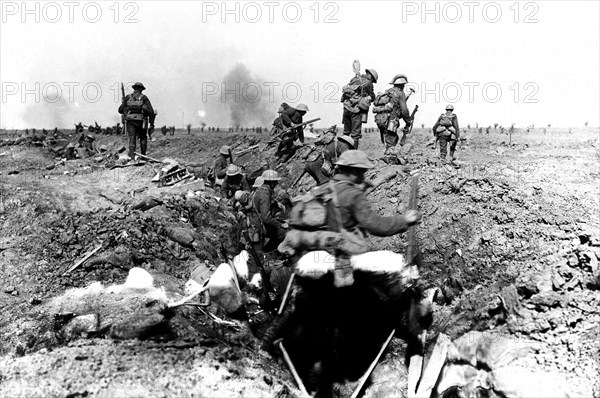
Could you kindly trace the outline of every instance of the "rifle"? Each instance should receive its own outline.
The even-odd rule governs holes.
[[[293,183],[290,187],[290,188],[294,188],[298,182],[302,179],[307,172],[305,169],[300,175]]]
[[[292,126],[285,129],[281,132],[277,134],[276,134],[274,138],[267,143],[271,144],[275,142],[282,137],[297,128],[303,127],[311,123],[321,120],[321,118],[316,118],[311,120],[310,120],[297,125]]]
[[[414,118],[419,106],[417,105],[415,105],[415,107],[413,111],[410,116],[411,118],[411,123],[408,132],[404,132],[400,142],[401,147],[403,145],[404,145],[407,136],[411,134],[413,125],[414,125]]]
[[[248,232],[244,230],[242,234],[247,243],[246,244],[246,248],[250,255],[254,260],[261,276],[263,287],[263,289],[271,311],[276,310],[276,303],[271,298],[271,294],[275,294],[273,288],[270,282],[269,274],[265,271],[264,265],[260,257],[256,251],[249,238]]]
[[[259,144],[252,146],[246,149],[239,151],[235,153],[236,156],[240,156],[259,148]]]
[[[127,122],[125,114],[125,109],[123,113],[121,116],[121,120],[123,127],[123,131],[126,136],[127,132]],[[122,100],[123,104],[125,101],[125,92],[124,85],[125,84],[121,83],[121,88]]]

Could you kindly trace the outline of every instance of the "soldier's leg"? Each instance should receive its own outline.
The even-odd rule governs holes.
[[[399,137],[397,133],[395,132],[390,131],[386,129],[384,137],[386,148],[387,149],[391,147],[395,147],[399,141]]]
[[[321,168],[324,160],[320,159],[312,162],[307,162],[305,166],[305,171],[316,181],[317,185],[321,185],[329,180],[329,178],[323,174]]]
[[[446,160],[445,159],[447,155],[447,148],[448,142],[446,137],[442,135],[439,136],[440,154],[440,159]]]
[[[146,131],[143,127],[138,130],[138,134],[140,139],[140,152],[142,155],[146,155],[147,147],[147,141],[148,139]]]
[[[352,121],[351,119],[352,113],[345,109],[343,111],[342,123],[343,125],[343,134],[345,135],[349,135],[351,134],[352,126]]]
[[[450,158],[451,160],[455,160],[455,153],[457,142],[457,140],[452,140],[450,146]]]
[[[358,149],[360,139],[362,138],[362,120],[361,113],[355,113],[357,114],[352,114],[351,119],[351,131],[350,136],[354,139],[355,145],[355,149]]]
[[[136,132],[137,129],[133,122],[128,122],[127,125],[127,132],[129,139],[129,150],[128,154],[131,159],[133,160],[135,155],[136,147],[136,141],[137,137]]]

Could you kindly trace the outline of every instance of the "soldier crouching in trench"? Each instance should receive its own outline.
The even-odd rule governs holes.
[[[350,264],[351,256],[369,251],[365,237],[367,232],[375,236],[390,236],[406,231],[409,226],[419,223],[421,216],[416,210],[409,210],[403,215],[382,217],[373,209],[362,188],[366,171],[374,166],[363,151],[349,150],[342,154],[336,163],[337,171],[329,185],[323,185],[322,189],[329,189],[331,199],[326,202],[326,213],[324,229],[314,230],[296,230],[296,234],[305,234],[294,243],[290,232],[280,247],[280,251],[299,258],[310,251],[322,254],[325,249],[331,254],[334,262],[333,272],[316,279],[303,276],[296,272],[294,293],[282,316],[276,319],[263,337],[263,347],[273,353],[273,342],[279,337],[285,337],[286,345],[294,364],[310,390],[316,391],[316,397],[332,397],[333,382],[346,379],[357,380],[364,372],[380,348],[381,344],[393,328],[409,345],[409,350],[420,350],[417,326],[425,330],[431,324],[431,313],[420,287],[411,288],[407,280],[392,272],[376,273],[353,270]],[[318,242],[318,233],[339,234],[337,242],[333,246],[326,244],[318,248],[319,243],[306,247],[308,241]],[[294,219],[293,209],[290,225],[300,228],[302,222]]]

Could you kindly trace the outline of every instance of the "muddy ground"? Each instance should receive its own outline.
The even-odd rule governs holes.
[[[0,214],[0,396],[293,396],[299,394],[284,364],[259,350],[248,323],[228,319],[217,307],[207,308],[226,322],[218,322],[194,306],[167,310],[159,297],[181,298],[191,271],[198,268],[208,276],[220,262],[218,248],[222,241],[231,255],[239,250],[232,209],[201,183],[179,188],[159,188],[150,182],[158,169],[153,164],[110,170],[101,162],[90,159],[61,162],[47,146],[32,144],[31,139],[5,135],[0,146]],[[511,338],[532,348],[525,362],[530,369],[562,377],[574,396],[600,396],[600,273],[598,265],[600,258],[600,146],[598,129],[551,129],[548,133],[518,130],[511,138],[497,131],[481,135],[472,130],[457,153],[459,169],[437,163],[430,133],[416,128],[396,163],[383,160],[378,133],[367,133],[360,145],[378,164],[368,177],[393,173],[397,175],[368,196],[381,214],[396,214],[407,208],[410,177],[419,174],[419,207],[424,219],[418,229],[425,285],[440,288],[431,336],[440,331],[454,339],[475,330]],[[235,152],[257,143],[262,148],[237,160],[251,173],[273,152],[265,146],[268,138],[253,134],[199,133],[168,136],[155,134],[156,140],[148,144],[150,157],[176,159],[200,178],[222,144],[233,144]],[[406,396],[406,370],[403,359],[404,344],[397,339],[380,363],[365,397]],[[107,293],[109,285],[122,284],[133,266],[149,270],[162,293],[138,292],[126,295]],[[286,188],[303,171],[300,155],[280,168]],[[404,250],[403,236],[371,240],[376,249]],[[73,332],[74,318],[93,313],[101,319],[87,329]],[[99,136],[99,144],[119,147],[120,137]],[[69,268],[99,245],[90,261],[68,273]],[[312,185],[307,175],[289,196],[305,190]],[[95,292],[67,290],[88,287],[95,282],[102,282]],[[110,306],[116,296],[131,313]],[[349,397],[348,390],[341,386],[336,394]],[[155,207],[142,210],[150,197]]]

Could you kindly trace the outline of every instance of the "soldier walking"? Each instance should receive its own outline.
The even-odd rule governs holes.
[[[450,159],[451,161],[455,160],[455,151],[457,143],[460,137],[460,130],[456,114],[453,113],[454,107],[450,103],[446,107],[446,112],[439,117],[432,129],[434,135],[439,142],[440,150],[440,158],[444,163],[446,160],[448,143],[450,143]]]
[[[343,104],[343,114],[342,121],[344,128],[344,135],[348,135],[353,139],[355,147],[358,148],[360,139],[362,138],[362,124],[366,121],[370,105],[375,99],[373,83],[377,83],[378,75],[374,69],[366,69],[365,74],[352,78],[348,85],[344,86],[344,91],[341,100]]]
[[[397,133],[400,119],[404,120],[405,124],[403,132],[408,133],[412,122],[406,101],[406,96],[404,92],[404,88],[408,78],[404,74],[399,74],[390,82],[393,86],[384,93],[378,96],[375,100],[373,112],[376,114],[375,119],[386,148],[387,153],[398,144],[399,138]]]
[[[126,96],[123,101],[118,110],[119,113],[124,115],[127,122],[127,133],[129,137],[129,157],[133,160],[135,156],[136,146],[136,141],[139,137],[140,145],[140,151],[142,155],[146,155],[148,138],[146,129],[144,128],[145,118],[149,118],[150,131],[154,130],[154,120],[156,116],[149,99],[141,92],[146,89],[142,83],[136,82],[132,87],[134,92]]]

